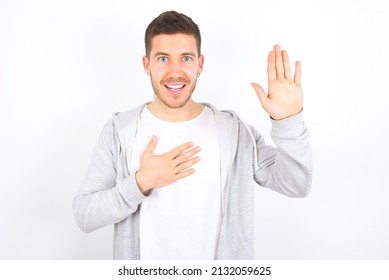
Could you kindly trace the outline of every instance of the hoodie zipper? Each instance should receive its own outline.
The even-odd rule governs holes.
[[[222,231],[226,213],[227,207],[227,195],[229,190],[228,185],[229,180],[232,167],[236,155],[239,138],[239,121],[236,121],[235,125],[233,129],[233,135],[236,135],[237,139],[234,142],[234,144],[231,150],[231,156],[227,170],[225,185],[222,188],[222,214],[220,227],[219,232],[219,236],[216,249],[217,255],[216,253],[217,258],[215,259],[220,259],[220,241],[222,237]]]

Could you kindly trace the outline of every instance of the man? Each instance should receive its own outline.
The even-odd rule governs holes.
[[[115,114],[104,128],[94,150],[92,161],[74,203],[74,212],[77,223],[83,231],[88,232],[114,223],[114,259],[250,259],[254,258],[253,245],[254,210],[253,191],[254,182],[292,197],[303,197],[307,195],[311,184],[312,164],[307,130],[302,119],[301,63],[296,62],[294,78],[292,74],[287,53],[276,45],[268,56],[268,94],[256,83],[252,84],[264,109],[270,114],[272,125],[272,137],[278,149],[266,145],[263,138],[256,130],[244,124],[234,112],[219,111],[209,104],[198,104],[192,98],[197,80],[202,71],[204,58],[201,54],[201,36],[197,26],[189,17],[173,11],[162,13],[148,25],[145,36],[146,54],[143,58],[144,69],[150,77],[154,93],[154,100],[129,111]]]

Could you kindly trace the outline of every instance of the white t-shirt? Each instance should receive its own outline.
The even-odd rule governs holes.
[[[153,115],[146,106],[141,113],[136,140],[129,160],[130,164],[130,172],[135,172],[139,167],[140,157],[153,135],[157,136],[158,142],[154,151],[156,155],[167,152],[180,145],[190,141],[203,149],[197,154],[202,159],[193,166],[196,172],[167,186],[153,189],[140,206],[140,259],[215,259],[221,221],[221,212],[220,159],[220,153],[214,117],[212,110],[205,106],[201,114],[190,121],[178,122],[167,122],[160,120]]]

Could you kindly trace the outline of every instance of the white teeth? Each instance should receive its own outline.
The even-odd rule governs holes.
[[[166,85],[169,89],[176,90],[180,89],[184,87],[183,83],[182,85]]]

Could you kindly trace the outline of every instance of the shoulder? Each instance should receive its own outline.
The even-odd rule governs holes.
[[[233,122],[238,120],[239,118],[237,114],[232,110],[219,110],[214,106],[211,104],[207,103],[203,103],[201,104],[211,109],[216,117],[219,119],[226,121],[230,121]]]
[[[119,132],[121,131],[131,124],[137,120],[142,110],[146,104],[143,104],[135,108],[122,112],[115,112],[112,114],[112,118],[106,123],[104,127],[104,131],[111,133],[114,132]]]

